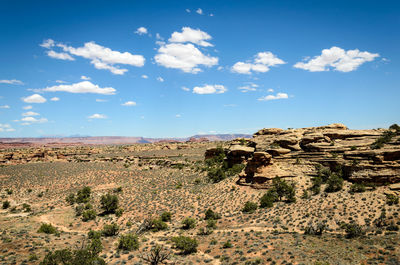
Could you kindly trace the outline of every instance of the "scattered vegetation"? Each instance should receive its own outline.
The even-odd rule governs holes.
[[[196,239],[193,239],[189,237],[183,236],[179,236],[177,237],[173,237],[171,240],[175,245],[177,249],[181,250],[183,255],[184,253],[185,255],[197,252],[197,249],[198,243]]]

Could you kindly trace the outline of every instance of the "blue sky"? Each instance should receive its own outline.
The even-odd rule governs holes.
[[[400,73],[400,33],[400,5],[397,1],[8,1],[2,0],[0,7],[0,111],[0,137],[21,137],[85,135],[98,136],[108,135],[158,137],[182,137],[202,133],[252,133],[264,127],[305,127],[340,122],[354,129],[385,127],[400,122]]]

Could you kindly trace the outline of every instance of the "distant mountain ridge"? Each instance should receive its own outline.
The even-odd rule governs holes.
[[[35,145],[58,144],[95,144],[122,144],[145,143],[168,142],[175,142],[198,141],[204,140],[213,141],[228,141],[237,138],[251,138],[253,135],[245,134],[210,134],[208,135],[195,135],[190,137],[176,138],[157,138],[135,137],[113,136],[93,136],[65,137],[42,137],[12,138],[0,138],[0,145],[11,145],[15,144],[22,145]]]

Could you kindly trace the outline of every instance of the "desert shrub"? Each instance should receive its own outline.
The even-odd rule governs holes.
[[[55,226],[54,228],[54,226],[50,224],[42,223],[40,227],[37,232],[40,233],[53,234],[57,233],[57,230]]]
[[[133,250],[137,250],[139,247],[139,241],[137,236],[130,234],[126,234],[128,235],[122,235],[119,239],[118,245],[118,249],[130,251]]]
[[[399,197],[394,194],[386,194],[386,203],[391,206],[392,205],[398,204],[399,202]]]
[[[189,237],[181,236],[177,236],[179,237],[173,237],[171,240],[175,245],[177,249],[181,250],[184,255],[189,254],[197,252],[197,249],[198,243],[196,239],[193,239]]]
[[[8,188],[7,187],[6,192],[8,195],[12,195],[13,194],[13,190]]]
[[[263,263],[263,260],[260,258],[256,258],[253,260],[249,260],[244,263],[244,265],[258,265]]]
[[[66,197],[66,202],[71,205],[73,205],[75,202],[75,194],[71,193]]]
[[[361,226],[355,223],[351,223],[349,224],[345,224],[344,226],[346,234],[346,238],[353,238],[358,237],[364,235],[365,232],[363,230]]]
[[[97,214],[95,210],[91,209],[87,210],[86,210],[82,212],[82,221],[86,222],[90,220],[94,220],[96,218]]]
[[[240,173],[241,173],[245,166],[244,164],[234,164],[231,168],[229,168],[226,170],[226,174],[229,176],[234,176],[239,174]]]
[[[115,215],[118,217],[121,217],[123,215],[124,209],[120,208],[119,208],[115,211]]]
[[[91,239],[101,238],[102,232],[100,231],[89,230],[88,234],[88,238]]]
[[[326,192],[336,192],[341,190],[343,186],[343,179],[335,173],[333,173],[329,178],[327,181],[327,186],[325,189]]]
[[[203,236],[209,235],[213,233],[213,229],[211,228],[207,228],[201,227],[198,232],[198,235]]]
[[[309,199],[310,197],[310,196],[307,190],[305,190],[307,189],[303,190],[303,193],[301,197],[303,199]]]
[[[217,183],[225,179],[226,177],[225,171],[221,168],[211,168],[208,172],[208,176],[209,178],[213,183]]]
[[[278,197],[275,191],[271,189],[270,188],[260,199],[260,207],[263,208],[268,208],[273,207],[273,203],[278,200]]]
[[[167,223],[166,223],[160,219],[153,219],[151,225],[151,229],[154,233],[155,232],[168,229],[168,227]]]
[[[171,255],[171,253],[169,251],[165,250],[163,246],[157,245],[151,249],[150,254],[149,254],[146,256],[140,256],[141,260],[142,259],[149,264],[153,265],[162,264],[170,264],[166,262],[169,258]]]
[[[215,212],[209,208],[205,213],[205,220],[216,220],[221,218],[221,215],[220,214]]]
[[[169,212],[163,212],[160,217],[163,222],[170,222],[172,218],[172,214]]]
[[[115,223],[111,223],[113,224],[106,224],[103,226],[102,235],[106,236],[107,237],[118,235],[119,231],[119,226]]]
[[[22,205],[22,206],[25,212],[31,212],[31,206],[29,204],[25,203]]]
[[[114,191],[116,193],[120,193],[124,190],[123,189],[122,187],[117,187],[119,188],[115,188]]]
[[[258,207],[256,203],[249,201],[248,200],[245,204],[244,208],[242,210],[243,212],[248,213],[254,213],[257,209]]]
[[[207,226],[205,227],[209,228],[214,229],[216,228],[216,225],[217,221],[213,219],[208,219],[207,222]]]
[[[182,229],[186,229],[185,230],[194,228],[196,225],[196,220],[193,218],[188,217],[186,218],[182,221]]]
[[[304,234],[309,235],[322,235],[323,231],[326,229],[326,225],[325,222],[320,222],[315,226],[311,223],[308,224],[305,228]]]
[[[75,212],[76,216],[81,216],[84,210],[84,206],[83,205],[79,205],[75,207]]]
[[[227,241],[223,244],[223,248],[231,248],[234,246],[232,244],[229,240]]]
[[[104,211],[105,214],[115,213],[115,212],[118,208],[119,200],[117,196],[107,193],[109,194],[103,195],[101,197],[101,201],[100,199],[101,207]]]
[[[95,239],[86,247],[81,249],[75,250],[65,249],[59,250],[53,251],[55,252],[49,251],[44,258],[40,263],[40,265],[104,265],[106,264],[104,260],[97,255],[102,251],[102,247],[100,239]]]
[[[321,177],[315,177],[311,179],[312,183],[312,185],[310,189],[314,195],[319,194],[320,192],[321,186],[323,182]]]
[[[78,191],[76,196],[75,201],[78,203],[85,203],[89,202],[91,194],[91,188],[87,186]]]
[[[349,191],[351,192],[349,193],[361,193],[366,191],[366,186],[363,184],[357,183],[353,183],[355,184],[352,184]]]
[[[385,144],[391,141],[393,137],[400,134],[400,132],[397,128],[396,125],[399,126],[396,124],[395,124],[388,128],[391,130],[387,130],[377,139],[375,141],[370,147],[372,148],[370,149],[379,149],[383,147],[384,145]],[[394,130],[396,131],[393,131]]]
[[[7,199],[6,201],[3,201],[2,206],[3,209],[6,209],[10,207],[10,203]]]
[[[271,189],[276,195],[280,202],[285,197],[287,202],[295,202],[295,187],[294,183],[288,183],[283,179],[279,177],[275,177],[273,180]]]

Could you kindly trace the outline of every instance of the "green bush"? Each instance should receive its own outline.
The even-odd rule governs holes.
[[[102,233],[103,232],[99,231],[90,230],[88,233],[88,238],[91,239],[96,239],[96,238],[100,239],[102,234]]]
[[[214,219],[208,219],[207,222],[207,226],[205,227],[209,228],[214,229],[216,228],[216,223],[218,222]]]
[[[139,247],[139,241],[137,236],[130,234],[126,234],[128,235],[122,235],[119,240],[118,245],[118,249],[130,251],[133,250],[137,250]]]
[[[326,192],[336,192],[341,190],[343,186],[343,179],[340,177],[335,173],[333,173],[329,178],[327,181],[327,186],[325,189]]]
[[[229,240],[223,244],[223,248],[231,248],[234,246],[232,244]]]
[[[50,224],[42,223],[40,227],[37,232],[42,233],[50,234],[54,234],[57,233],[57,228]]]
[[[304,234],[309,235],[322,235],[323,231],[325,230],[327,226],[326,226],[325,222],[320,222],[315,226],[311,223],[310,222],[306,228],[305,226],[305,229]]]
[[[256,203],[249,201],[248,200],[245,204],[244,208],[242,210],[243,212],[248,213],[254,213],[257,209],[258,207]]]
[[[83,211],[82,214],[82,221],[86,222],[90,220],[94,220],[96,218],[97,214],[95,210],[91,209],[89,210]]]
[[[100,199],[101,204],[101,208],[103,209],[105,214],[116,213],[114,212],[118,209],[119,201],[118,197],[115,195],[109,194],[103,195],[101,197],[101,201]]]
[[[172,218],[172,214],[169,212],[163,212],[160,217],[163,222],[170,222]]]
[[[22,206],[25,212],[31,212],[31,206],[29,204],[25,203],[22,205]]]
[[[115,212],[116,217],[121,217],[123,215],[124,209],[120,208],[118,208]]]
[[[3,209],[6,209],[10,207],[10,203],[7,199],[6,201],[3,201],[2,206]]]
[[[399,204],[399,197],[394,194],[386,194],[386,203],[391,206],[392,205]]]
[[[193,218],[188,217],[186,218],[182,221],[182,229],[188,230],[189,229],[193,229],[196,225],[196,220]]]
[[[83,205],[79,205],[75,207],[75,212],[76,216],[81,216],[84,210],[84,206]]]
[[[351,185],[350,189],[350,193],[361,193],[366,191],[366,186],[363,184],[355,183]]]
[[[166,223],[160,219],[153,219],[151,225],[151,229],[154,233],[155,232],[168,229],[168,227],[167,223]]]
[[[361,226],[355,223],[351,223],[349,224],[345,224],[344,226],[346,234],[346,238],[353,238],[361,236],[365,234]]]
[[[66,197],[66,202],[71,205],[73,205],[75,202],[75,195],[72,193],[70,194]]]
[[[216,220],[221,218],[221,215],[217,213],[210,209],[208,209],[205,213],[205,220]]]
[[[209,179],[214,183],[217,183],[225,179],[226,179],[226,175],[224,169],[220,168],[212,168],[208,171],[208,175]]]
[[[109,237],[113,236],[118,235],[119,231],[119,226],[115,223],[111,223],[113,224],[106,224],[103,226],[102,235]]]
[[[78,191],[75,200],[75,202],[80,203],[85,203],[89,202],[91,194],[91,188],[87,186]]]
[[[273,207],[273,203],[277,201],[278,199],[277,193],[272,190],[268,190],[266,194],[263,195],[260,199],[260,207],[263,208],[268,208]]]
[[[184,255],[185,253],[185,255],[197,252],[197,249],[198,243],[196,239],[193,239],[189,237],[181,236],[177,236],[179,237],[174,237],[170,240],[174,243],[175,243],[176,248],[181,250]]]

